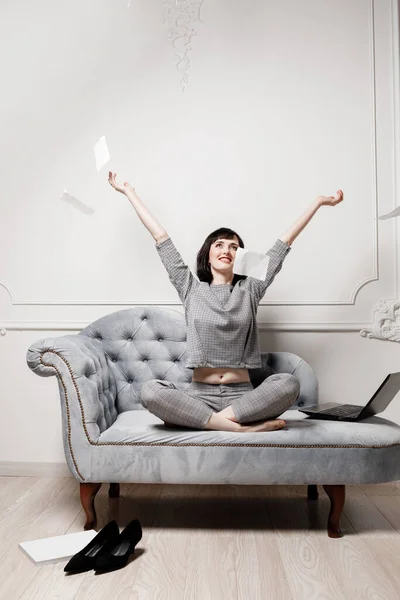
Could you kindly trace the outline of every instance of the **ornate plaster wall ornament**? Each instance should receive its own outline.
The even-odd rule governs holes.
[[[373,307],[373,323],[371,329],[362,329],[359,334],[364,337],[380,339],[397,342],[400,342],[400,301],[396,300],[382,300]]]
[[[373,307],[373,323],[371,329],[362,329],[359,334],[364,337],[380,339],[397,342],[400,342],[400,301],[396,300],[381,300]],[[400,216],[400,205],[390,212],[377,218],[380,220],[386,220]]]
[[[200,18],[200,11],[203,4],[203,0],[161,0],[164,7],[164,23],[169,23],[169,37],[172,41],[172,43],[177,59],[176,67],[182,75],[181,82],[183,92],[188,81],[188,74],[191,64],[188,55],[191,50],[191,38],[197,34],[191,25],[197,22],[202,22]]]

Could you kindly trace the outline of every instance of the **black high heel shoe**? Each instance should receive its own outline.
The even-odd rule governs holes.
[[[110,543],[97,556],[94,567],[96,572],[102,572],[116,570],[122,568],[127,564],[129,556],[134,552],[135,547],[142,537],[142,530],[141,525],[138,519],[135,519],[128,524],[124,530],[120,533],[119,537],[114,545]]]
[[[108,543],[115,544],[119,536],[119,528],[115,520],[111,521],[103,528],[99,532],[89,543],[89,544],[71,558],[64,568],[64,572],[79,572],[88,571],[94,568],[96,559],[99,553]]]

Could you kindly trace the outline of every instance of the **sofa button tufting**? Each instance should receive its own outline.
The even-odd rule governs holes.
[[[112,362],[114,363],[118,360],[115,358],[116,357],[112,358]]]
[[[131,379],[128,379],[128,383],[131,383],[129,384],[133,383],[133,378],[129,378]]]
[[[303,402],[302,400],[298,402],[298,406],[304,406],[304,400]]]

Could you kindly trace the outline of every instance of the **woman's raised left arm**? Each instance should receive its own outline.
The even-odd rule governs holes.
[[[334,206],[343,201],[343,191],[339,189],[335,196],[331,196],[327,197],[323,196],[319,196],[311,205],[287,231],[279,239],[290,246],[300,233],[305,227],[320,207],[325,205],[328,206]]]

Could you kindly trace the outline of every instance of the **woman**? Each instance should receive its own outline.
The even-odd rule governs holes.
[[[269,262],[265,281],[232,273],[237,247],[244,247],[241,237],[229,228],[221,228],[209,234],[197,256],[197,280],[185,264],[167,233],[145,207],[132,186],[126,182],[122,184],[117,183],[115,173],[109,172],[109,183],[116,190],[126,195],[143,223],[156,241],[156,248],[185,309],[187,328],[187,367],[193,369],[192,382],[185,391],[178,390],[173,383],[163,380],[151,380],[142,385],[141,396],[143,406],[168,424],[200,429],[240,432],[263,432],[282,429],[286,423],[277,417],[295,403],[299,393],[299,382],[295,376],[285,373],[269,375],[255,390],[250,380],[248,369],[261,367],[261,360],[256,317],[258,304],[281,267],[292,243],[322,205],[333,206],[343,201],[343,193],[340,189],[334,197],[319,196],[285,234],[279,238],[268,252]]]

